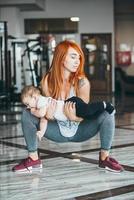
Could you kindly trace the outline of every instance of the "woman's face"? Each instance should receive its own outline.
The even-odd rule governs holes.
[[[68,50],[66,57],[64,61],[64,67],[65,71],[67,71],[73,73],[71,72],[76,72],[80,64],[80,55],[79,54],[74,48],[70,47]]]

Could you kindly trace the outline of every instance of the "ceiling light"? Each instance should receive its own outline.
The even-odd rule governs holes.
[[[80,20],[79,17],[71,17],[70,20],[74,22],[78,22]]]

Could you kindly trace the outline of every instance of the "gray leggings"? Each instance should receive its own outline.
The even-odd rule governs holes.
[[[111,148],[113,138],[115,130],[115,120],[113,115],[111,115],[104,111],[102,114],[95,119],[89,120],[83,120],[79,125],[78,129],[76,133],[73,137],[65,137],[61,135],[58,125],[56,121],[48,121],[48,124],[46,132],[44,136],[46,138],[56,142],[82,142],[87,140],[95,136],[98,132],[100,133],[100,137],[101,149],[108,150]],[[38,141],[36,135],[37,130],[39,126],[39,119],[31,114],[28,110],[24,109],[22,116],[22,128],[28,151],[33,152],[37,151],[38,145]]]

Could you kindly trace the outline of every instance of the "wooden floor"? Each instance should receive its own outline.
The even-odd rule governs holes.
[[[83,200],[92,199],[96,200],[100,199],[113,200],[134,200],[134,106],[129,104],[122,109],[118,101],[116,117],[116,128],[114,141],[112,145],[111,154],[114,157],[124,166],[125,170],[123,173],[117,174],[104,171],[98,168],[98,154],[100,145],[98,136],[88,141],[81,143],[65,143],[60,144],[44,139],[39,145],[40,156],[43,162],[43,170],[31,173],[17,174],[11,171],[12,167],[22,159],[26,157],[27,155],[26,147],[21,128],[20,118],[21,116],[21,107],[17,107],[12,110],[12,114],[8,111],[1,113],[0,118],[0,200],[22,200],[26,199],[31,200]]]

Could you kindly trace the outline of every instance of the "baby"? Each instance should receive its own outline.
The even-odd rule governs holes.
[[[72,97],[68,99],[64,101],[65,100],[55,100],[56,102],[56,109],[54,114],[54,118],[57,120],[62,121],[68,120],[63,111],[64,108],[64,104],[69,101],[75,103],[76,109],[76,116],[85,119],[91,119],[96,117],[102,113],[105,109],[109,114],[114,114],[115,112],[114,106],[111,103],[103,101],[95,102],[86,104],[81,98],[77,97]],[[46,97],[42,96],[40,90],[37,88],[33,86],[29,85],[24,87],[21,94],[21,100],[24,105],[27,106],[28,109],[36,109],[36,110],[40,117],[41,115],[40,122],[40,129],[41,130],[37,131],[37,136],[40,141],[41,139],[45,133],[47,126],[47,119],[45,118],[45,114],[46,115],[49,102],[52,98],[50,97]]]

